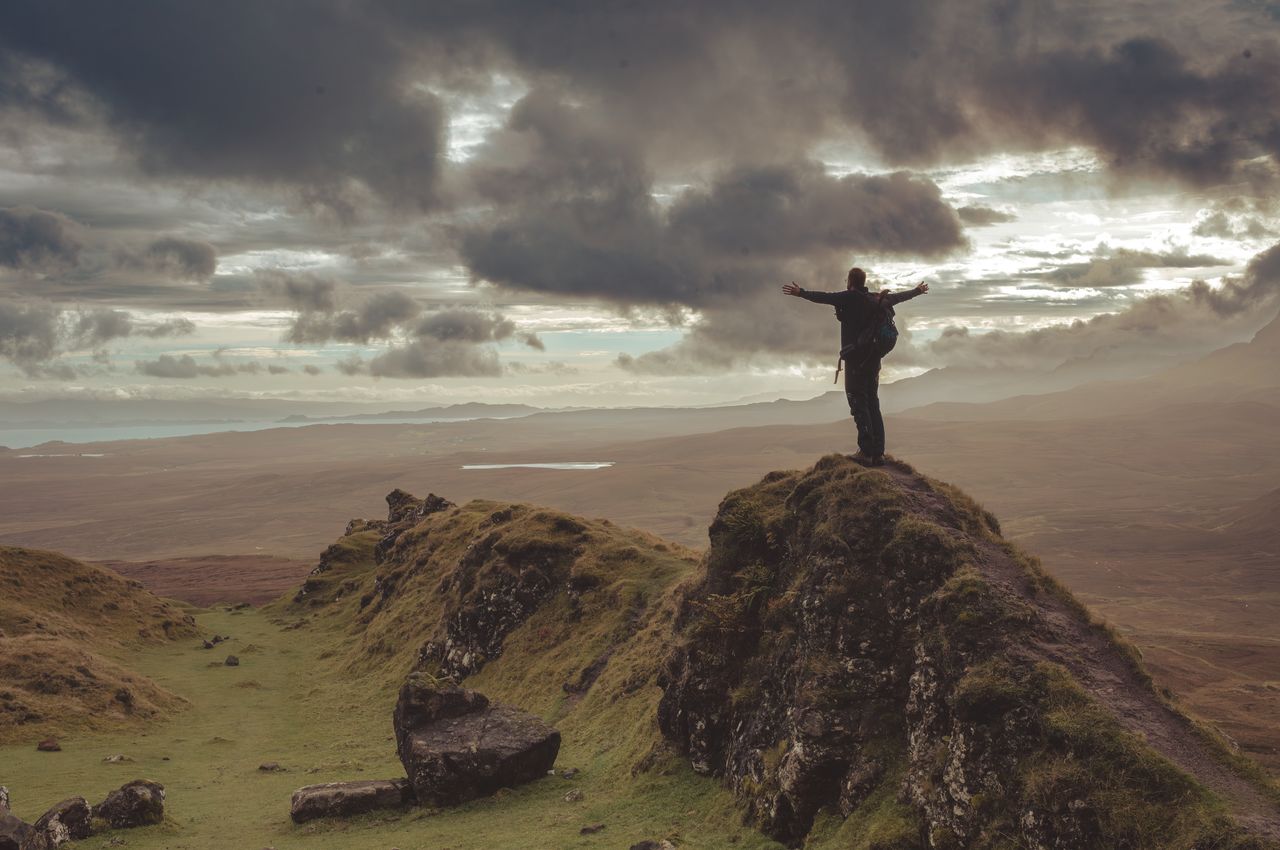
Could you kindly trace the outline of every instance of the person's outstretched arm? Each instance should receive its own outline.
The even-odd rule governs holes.
[[[831,292],[809,291],[803,289],[794,282],[783,286],[783,294],[802,298],[815,303],[837,305],[848,298],[847,292]]]
[[[922,282],[912,289],[896,293],[889,293],[885,295],[884,300],[887,304],[892,305],[926,294],[929,290],[929,286],[927,282]]]

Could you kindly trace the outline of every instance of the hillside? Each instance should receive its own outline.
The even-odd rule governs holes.
[[[60,736],[88,729],[105,729],[127,722],[152,719],[180,707],[182,700],[121,663],[120,659],[143,646],[162,644],[196,634],[192,616],[110,571],[54,553],[0,546],[0,742],[35,739],[48,734]]]
[[[962,494],[897,464],[873,471],[831,455],[808,471],[773,473],[722,501],[703,560],[648,535],[525,505],[474,502],[458,507],[434,496],[421,501],[396,491],[387,521],[353,521],[298,593],[272,610],[281,624],[315,634],[338,675],[371,678],[384,690],[411,669],[447,676],[553,721],[565,737],[562,762],[584,767],[606,810],[689,766],[725,785],[752,824],[785,844],[812,847],[1276,847],[1280,826],[1274,791],[1250,766],[1157,694],[1131,649],[1098,623],[1036,564],[1002,539],[996,521]]]

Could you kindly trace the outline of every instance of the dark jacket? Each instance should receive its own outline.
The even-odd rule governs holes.
[[[864,329],[881,314],[882,308],[892,318],[894,305],[918,296],[920,292],[914,288],[901,292],[885,294],[882,301],[880,294],[856,289],[835,292],[801,291],[799,296],[814,303],[830,304],[836,308],[836,314],[841,326],[841,350],[857,344]]]

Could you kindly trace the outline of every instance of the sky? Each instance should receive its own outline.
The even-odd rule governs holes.
[[[903,340],[885,363],[885,381],[932,371],[1079,381],[1141,374],[1247,337],[1280,311],[1280,3],[1271,0],[875,2],[682,2],[479,0],[456,3],[234,0],[219,2],[13,0],[0,7],[0,402],[63,398],[210,398],[228,396],[391,403],[522,402],[547,406],[693,404],[782,396],[805,398],[830,389],[839,332],[829,309],[780,295],[782,283],[838,290],[851,264],[868,269],[874,286],[901,290],[925,279],[931,292],[898,308]]]

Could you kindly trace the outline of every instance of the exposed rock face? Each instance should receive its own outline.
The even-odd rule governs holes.
[[[72,797],[53,806],[34,823],[34,830],[41,836],[44,846],[48,848],[57,848],[68,841],[85,839],[91,835],[91,809],[84,797]]]
[[[10,810],[10,794],[8,789],[6,786],[0,785],[0,815],[8,814]]]
[[[453,503],[432,493],[421,500],[397,488],[385,497],[388,504],[388,518],[381,528],[386,532],[375,549],[375,557],[378,563],[382,563],[395,548],[400,536],[424,517],[456,506]]]
[[[554,763],[560,744],[560,734],[535,716],[511,707],[491,704],[481,693],[454,687],[439,687],[422,675],[410,676],[400,691],[394,717],[398,751],[419,804],[447,807],[543,777]]]
[[[158,824],[164,820],[165,791],[163,785],[152,781],[139,779],[130,782],[118,789],[109,793],[103,802],[94,807],[92,811],[93,817],[105,820],[112,828],[127,828]]]
[[[1168,710],[1135,676],[1119,649],[1000,539],[995,520],[956,492],[897,468],[870,471],[843,457],[829,456],[805,473],[772,473],[759,484],[727,495],[713,524],[703,579],[682,595],[674,629],[683,640],[663,666],[658,725],[700,772],[723,777],[761,830],[794,847],[804,841],[819,809],[876,819],[878,847],[950,850],[1008,847],[1256,847],[1225,819],[1195,810],[1209,799],[1204,790],[1121,726],[1076,675],[1105,665],[1107,687],[1126,688],[1135,710],[1158,719]],[[1064,648],[1087,643],[1090,657],[1070,656]]]
[[[290,814],[293,821],[299,823],[322,817],[341,817],[361,814],[380,809],[397,808],[413,803],[412,790],[407,779],[397,779],[330,783],[306,786],[295,791],[292,797]]]

